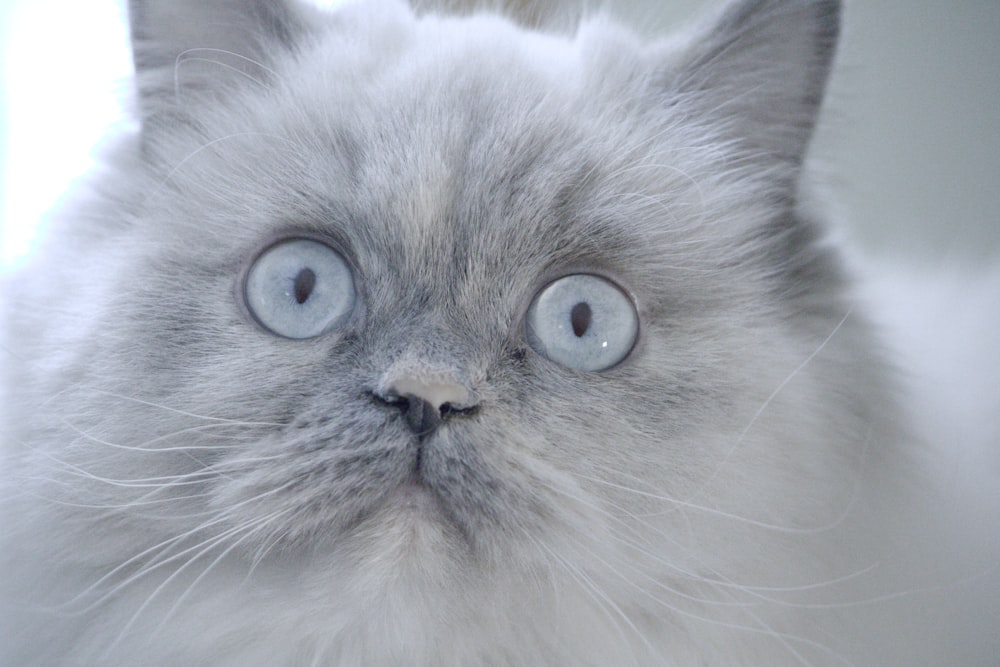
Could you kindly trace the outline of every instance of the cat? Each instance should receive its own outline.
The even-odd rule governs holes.
[[[606,15],[555,3],[517,3],[491,9],[371,0],[322,9],[288,0],[131,0],[138,128],[113,144],[103,168],[64,208],[32,264],[5,285],[0,657],[9,665],[584,665],[987,664],[997,656],[996,493],[988,489],[967,507],[934,476],[944,455],[923,442],[892,352],[803,181],[803,165],[837,46],[841,8],[838,0],[737,0],[673,38],[646,40]]]

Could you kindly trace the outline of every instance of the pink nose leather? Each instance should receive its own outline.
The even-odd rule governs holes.
[[[449,404],[457,408],[466,407],[470,401],[469,391],[464,387],[458,384],[441,381],[430,381],[410,376],[405,376],[396,379],[390,386],[390,390],[400,396],[415,396],[425,401],[435,408],[440,410],[442,406]]]

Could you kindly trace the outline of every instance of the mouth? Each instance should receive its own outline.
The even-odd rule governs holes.
[[[426,484],[419,474],[414,474],[390,492],[387,504],[409,510],[422,511],[440,511],[440,499],[437,493]]]
[[[328,535],[331,539],[344,540],[355,534],[369,536],[388,529],[388,534],[404,535],[415,529],[419,534],[446,533],[453,549],[459,541],[473,547],[502,523],[506,515],[498,511],[497,504],[502,502],[506,488],[467,442],[453,434],[439,432],[428,438],[392,439],[379,450],[335,457],[324,470],[332,471],[324,484],[312,484],[301,489],[307,515],[315,529],[310,535]]]
[[[411,530],[420,526],[427,528],[436,526],[435,530],[450,535],[449,540],[457,541],[474,550],[476,542],[473,528],[464,512],[454,506],[455,498],[449,498],[449,494],[431,483],[417,471],[387,493],[377,515],[387,511],[390,523],[400,522]]]

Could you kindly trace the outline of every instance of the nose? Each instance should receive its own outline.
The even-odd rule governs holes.
[[[436,380],[427,380],[416,377],[404,376],[396,379],[383,391],[376,394],[377,398],[384,403],[398,408],[403,414],[407,425],[414,434],[423,438],[434,432],[444,421],[457,414],[468,414],[476,409],[476,404],[468,389],[458,383]]]

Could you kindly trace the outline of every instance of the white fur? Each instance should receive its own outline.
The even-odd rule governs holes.
[[[273,4],[216,2],[155,5],[149,25],[137,20],[143,135],[124,138],[90,192],[68,207],[37,263],[7,287],[4,348],[1,658],[16,665],[987,664],[996,657],[998,523],[997,356],[993,347],[1000,279],[948,289],[898,280],[882,294],[854,288],[796,188],[832,51],[834,2],[785,0],[736,3],[713,24],[651,46],[600,16],[570,34],[530,32],[494,15],[419,18],[395,2],[354,3],[327,16],[291,9],[270,25]],[[364,308],[342,329],[309,341],[280,340],[256,325],[242,304],[240,276],[268,242],[298,233],[349,245]],[[555,275],[581,271],[608,276],[635,298],[642,335],[629,360],[606,373],[588,375],[554,365],[524,344],[523,315],[533,294]],[[403,465],[415,445],[393,408],[369,400],[391,369],[428,384],[441,376],[481,402],[479,412],[451,421],[428,441],[419,485]],[[184,62],[218,28],[218,59]]]

